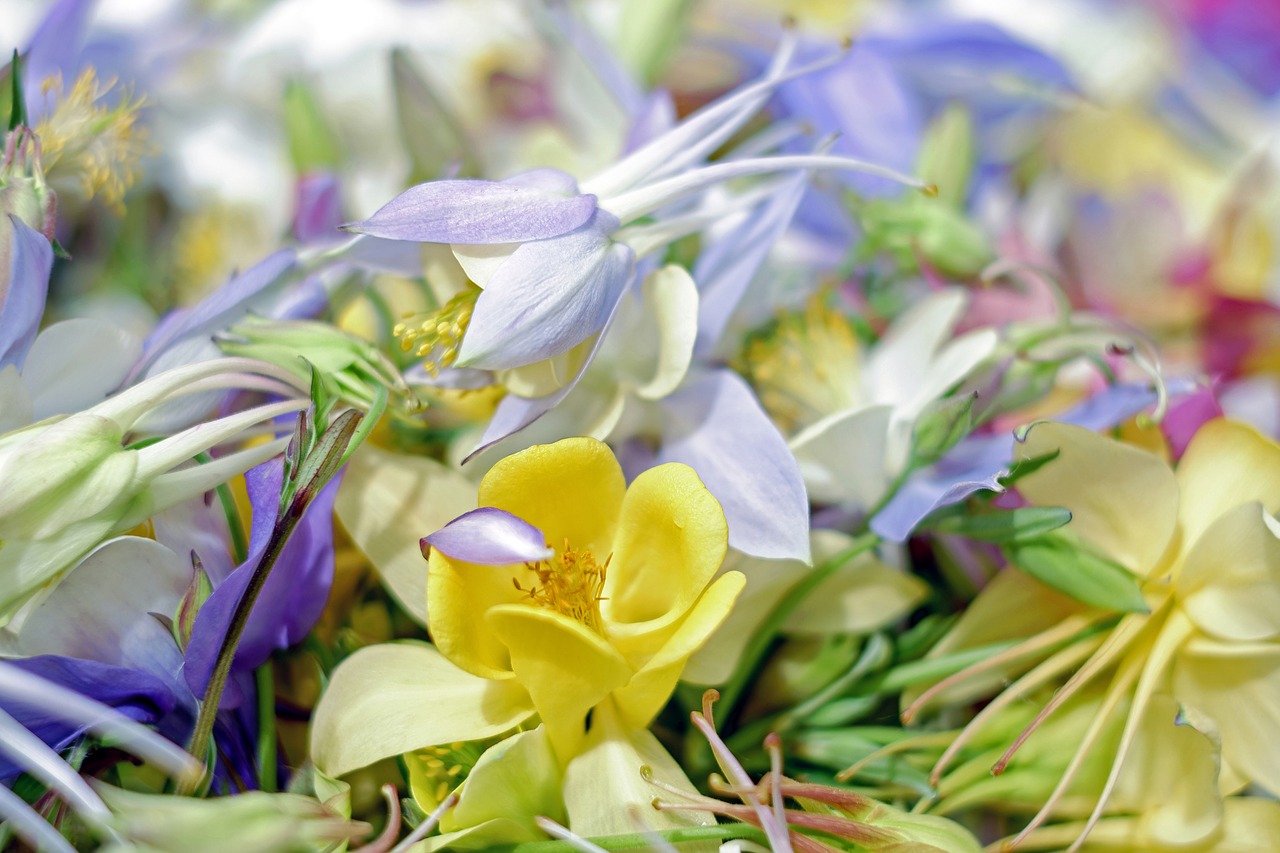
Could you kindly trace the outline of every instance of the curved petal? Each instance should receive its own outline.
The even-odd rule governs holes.
[[[1058,451],[1057,458],[1016,483],[1019,490],[1031,503],[1043,506],[1062,506],[1073,512],[1069,529],[1085,538],[1101,552],[1144,578],[1153,570],[1169,544],[1178,522],[1179,488],[1171,470],[1154,455],[1075,426],[1043,421],[1032,426],[1024,442],[1015,447],[1018,459],[1032,459]]]
[[[642,289],[646,313],[657,336],[651,377],[636,389],[637,396],[649,400],[660,399],[675,390],[681,383],[689,367],[697,334],[698,292],[696,284],[684,268],[676,265],[668,265],[647,276]]]
[[[346,230],[387,239],[440,243],[487,244],[546,239],[570,232],[588,221],[596,211],[596,197],[591,195],[565,194],[563,186],[552,191],[520,180],[495,181],[461,179],[434,181],[414,186],[394,198],[366,220],[343,226]]]
[[[542,530],[553,547],[559,549],[566,538],[575,550],[587,550],[602,561],[614,548],[615,533],[627,489],[621,468],[609,447],[596,439],[576,437],[530,448],[502,459],[493,466],[480,483],[478,502],[483,506],[497,507],[515,515]]]
[[[1221,419],[1206,423],[1192,438],[1178,466],[1177,481],[1181,489],[1181,521],[1185,545],[1193,544],[1214,520],[1240,504],[1259,501],[1269,515],[1280,511],[1280,447],[1248,425]]]
[[[1239,506],[1216,519],[1193,544],[1175,581],[1184,611],[1201,630],[1220,639],[1250,642],[1275,638],[1280,632],[1280,539],[1269,524],[1260,504],[1253,502]]]
[[[494,681],[473,676],[452,665],[429,644],[414,642],[370,646],[356,652],[335,669],[315,711],[311,732],[311,756],[317,768],[333,778],[385,758],[432,745],[491,737],[510,730],[534,712],[526,690],[513,681]]]
[[[495,566],[474,564],[451,559],[439,550],[432,550],[429,556],[426,594],[427,620],[433,641],[441,653],[455,665],[478,677],[493,679],[513,678],[508,647],[485,625],[482,615],[491,608],[521,601],[525,596],[512,584],[523,572],[523,566]]]
[[[23,373],[23,382],[30,391],[34,415],[38,421],[54,415],[80,411],[101,402],[122,383],[141,353],[141,341],[129,332],[108,322],[94,318],[76,318],[52,324],[39,335],[32,346]]]
[[[517,680],[527,691],[545,726],[558,757],[565,763],[580,750],[585,732],[585,721],[589,712],[614,690],[626,683],[633,673],[625,659],[600,636],[587,627],[561,614],[524,605],[509,605],[492,608],[485,615],[485,624],[510,650],[511,664]]]
[[[601,610],[611,636],[630,636],[670,624],[682,617],[694,604],[723,561],[727,546],[728,530],[723,511],[692,468],[678,463],[669,463],[649,469],[638,476],[627,491],[620,516],[613,558],[606,580]]]
[[[441,819],[441,829],[446,831],[479,825],[491,820],[516,819],[532,830],[534,817],[540,816],[561,819],[564,807],[561,797],[561,772],[544,725],[515,734],[486,749],[468,774],[457,805]],[[534,838],[542,834],[533,831]]]
[[[783,631],[795,635],[864,634],[884,628],[904,618],[922,602],[929,592],[929,586],[911,573],[890,567],[870,554],[862,554],[837,571],[815,588],[803,607],[794,612],[783,624]]]
[[[11,234],[7,235],[7,251],[0,251],[0,263],[7,261],[0,273],[4,278],[0,291],[0,368],[12,364],[21,369],[34,340],[44,311],[53,256],[50,241],[13,215],[9,215]]]
[[[567,351],[601,329],[635,273],[635,256],[631,249],[608,236],[617,223],[605,214],[600,214],[585,226],[562,236],[522,244],[490,276],[476,303],[455,364],[460,367],[503,369],[532,363]]]
[[[482,507],[459,516],[437,531],[422,538],[421,544],[439,550],[452,559],[485,565],[505,565],[524,562],[537,562],[551,557],[555,552],[546,545],[546,540],[542,531],[520,518],[505,511],[491,507]]]
[[[626,685],[613,692],[624,720],[635,728],[646,728],[669,699],[688,659],[724,621],[745,584],[745,577],[739,572],[728,572],[713,583],[699,599],[671,636],[630,680]]]
[[[872,350],[868,358],[866,370],[872,400],[897,405],[915,397],[916,389],[929,378],[937,350],[949,336],[967,305],[968,298],[963,288],[951,287],[932,294],[914,305],[891,326]]]
[[[427,574],[418,541],[424,533],[437,529],[459,515],[475,507],[474,485],[456,470],[424,457],[393,453],[365,443],[350,459],[335,502],[337,517],[355,544],[369,560],[398,601],[416,620],[425,625],[427,617],[426,598]]]
[[[803,430],[792,439],[789,445],[800,467],[809,496],[814,502],[847,505],[866,510],[873,507],[883,496],[889,484],[890,475],[886,463],[888,432],[893,410],[889,405],[874,405],[835,413],[816,422]]]
[[[1226,644],[1195,638],[1183,648],[1175,660],[1173,672],[1174,693],[1178,700],[1208,715],[1217,725],[1221,734],[1223,761],[1249,781],[1257,783],[1273,794],[1280,793],[1280,750],[1275,749],[1275,732],[1280,730],[1280,644],[1262,644],[1252,647],[1253,654],[1243,654],[1239,644]]]

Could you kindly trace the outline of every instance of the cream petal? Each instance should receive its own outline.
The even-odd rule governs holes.
[[[1058,451],[1059,457],[1017,482],[1017,488],[1031,503],[1043,506],[1064,506],[1073,513],[1068,528],[1083,537],[1102,553],[1143,577],[1153,570],[1172,539],[1178,520],[1179,488],[1172,472],[1157,456],[1075,426],[1051,422],[1036,423],[1017,449],[1018,459],[1031,459]]]
[[[1258,501],[1270,515],[1280,511],[1280,447],[1247,425],[1219,418],[1202,426],[1192,439],[1179,463],[1176,476],[1181,492],[1180,516],[1185,546],[1193,544],[1214,520],[1240,504]]]
[[[653,810],[651,803],[656,796],[666,796],[661,789],[643,779],[640,768],[649,767],[653,779],[692,793],[696,790],[678,764],[651,733],[644,729],[628,728],[622,721],[614,703],[608,702],[596,709],[582,752],[569,763],[565,771],[564,794],[570,829],[581,836],[599,836],[715,824],[714,816],[704,812],[674,812]]]
[[[316,767],[333,778],[391,756],[433,745],[491,737],[510,730],[534,713],[528,693],[515,681],[493,681],[468,674],[445,659],[434,647],[418,641],[370,646],[356,652],[335,669],[312,718],[311,755]]]
[[[563,819],[564,807],[561,794],[561,771],[545,727],[539,726],[533,730],[517,733],[486,749],[468,775],[457,805],[441,820],[441,830],[450,831],[506,818],[518,820],[533,831],[533,817],[544,816],[556,820]]]
[[[1267,640],[1280,635],[1280,540],[1267,522],[1262,505],[1252,501],[1228,511],[1209,525],[1191,547],[1175,583],[1182,608],[1201,630],[1220,639],[1243,641]]]
[[[883,497],[888,487],[891,475],[886,462],[892,406],[876,405],[834,413],[814,423],[792,438],[789,445],[799,465],[810,499],[817,503],[845,504],[862,509],[870,509]]]
[[[1223,758],[1233,769],[1274,794],[1280,794],[1280,749],[1276,749],[1276,732],[1280,730],[1280,644],[1248,644],[1221,643],[1201,637],[1191,640],[1180,652],[1173,668],[1173,689],[1177,699],[1213,718],[1221,733]]]
[[[642,287],[647,325],[656,332],[656,340],[652,345],[649,370],[651,374],[636,390],[637,395],[648,400],[657,400],[674,391],[682,382],[691,362],[697,332],[698,310],[698,289],[692,278],[684,268],[676,265],[668,265],[647,276]]]
[[[366,443],[350,459],[334,505],[337,517],[358,548],[369,558],[398,602],[421,624],[426,625],[426,565],[419,547],[419,539],[447,524],[450,520],[476,507],[474,485],[457,471],[428,458],[390,452]]]

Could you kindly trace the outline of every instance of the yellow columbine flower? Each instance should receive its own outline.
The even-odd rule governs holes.
[[[618,463],[606,445],[590,438],[573,438],[523,451],[497,462],[479,485],[479,508],[428,537],[427,617],[434,644],[389,644],[361,649],[336,670],[315,714],[312,755],[320,771],[334,777],[384,758],[431,746],[496,736],[539,715],[560,765],[572,776],[571,761],[628,740],[640,751],[662,748],[644,730],[670,697],[687,659],[725,619],[745,580],[734,571],[713,580],[727,549],[727,527],[721,508],[690,467],[672,462],[641,473],[628,488]],[[511,549],[499,540],[509,529],[535,537]],[[528,556],[504,559],[523,548]]]
[[[934,770],[935,777],[972,733],[1005,706],[1080,666],[995,766],[997,774],[1039,724],[1084,686],[1108,672],[1111,679],[1100,708],[1055,792],[1038,815],[1009,848],[1031,833],[1053,810],[1113,716],[1126,713],[1126,720],[1108,780],[1074,850],[1102,814],[1116,785],[1153,696],[1166,691],[1196,719],[1221,733],[1221,790],[1229,793],[1251,782],[1280,793],[1280,753],[1272,743],[1280,717],[1280,527],[1273,516],[1280,507],[1280,447],[1245,425],[1219,420],[1205,425],[1194,437],[1175,472],[1160,457],[1072,426],[1047,422],[1033,427],[1018,454],[1027,460],[1058,452],[1057,459],[1017,483],[1020,491],[1032,504],[1065,506],[1073,513],[1069,528],[1089,547],[1131,570],[1141,586],[1149,612],[1124,614],[1107,633],[1090,632],[1111,614],[1072,601],[1009,568],[980,595],[944,646],[951,649],[1021,636],[1026,642],[938,686],[949,690],[973,674],[989,678],[999,666],[1030,658],[1044,659],[989,703]],[[925,698],[945,692],[935,687]]]

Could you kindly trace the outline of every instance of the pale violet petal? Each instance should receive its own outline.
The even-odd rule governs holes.
[[[546,545],[546,538],[541,530],[509,512],[492,507],[481,507],[459,516],[437,531],[422,538],[421,543],[436,549],[453,559],[484,565],[501,565],[538,562],[549,558],[555,552]]]
[[[52,248],[49,240],[17,218],[9,215],[12,230],[8,255],[9,269],[0,272],[8,277],[0,288],[0,367],[12,364],[21,369],[35,338],[44,310],[53,258]]]
[[[555,238],[522,244],[493,275],[478,298],[456,362],[457,366],[499,369],[523,366],[567,351],[604,327],[620,295],[634,277],[635,259],[631,249],[610,239],[609,234],[617,224],[605,213],[577,231]]]
[[[799,467],[784,441],[744,381],[729,370],[714,370],[686,380],[685,385],[664,399],[663,444],[657,462],[682,462],[691,466],[722,506],[729,526],[729,545],[754,556],[810,560],[808,500]]]
[[[546,176],[551,170],[539,170],[532,179],[528,174],[501,182],[466,179],[434,181],[412,187],[393,199],[366,220],[344,226],[347,230],[389,239],[442,243],[487,244],[546,239],[570,232],[587,222],[596,211],[596,197],[591,195],[565,195],[564,190],[573,186],[570,178],[549,191]]]

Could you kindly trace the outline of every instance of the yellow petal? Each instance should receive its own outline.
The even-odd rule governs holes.
[[[514,681],[494,681],[478,678],[454,666],[426,643],[408,642],[365,647],[348,658],[335,670],[314,714],[311,733],[311,756],[317,768],[333,778],[385,758],[432,745],[491,737],[509,730],[534,713],[528,693]]]
[[[1257,783],[1274,794],[1280,793],[1280,752],[1275,745],[1276,732],[1280,730],[1280,643],[1254,644],[1222,643],[1198,637],[1184,647],[1175,662],[1173,676],[1174,693],[1178,700],[1197,709],[1212,718],[1221,732],[1223,760],[1246,779]]]
[[[1201,630],[1221,639],[1251,641],[1270,639],[1280,635],[1280,540],[1267,522],[1261,504],[1252,502],[1238,506],[1216,519],[1192,545],[1176,582],[1183,609]]]
[[[481,617],[489,608],[520,601],[525,597],[511,582],[518,574],[527,574],[522,567],[479,565],[451,559],[435,548],[429,555],[426,600],[431,638],[441,653],[457,666],[479,677],[493,679],[512,678],[511,665],[507,648],[485,625]]]
[[[642,779],[641,767],[649,767],[654,779],[686,791],[696,790],[677,763],[649,731],[629,727],[621,720],[615,702],[607,701],[597,709],[581,753],[571,761],[565,771],[564,796],[571,830],[584,837],[634,833],[642,829],[657,830],[715,824],[714,816],[705,812],[672,812],[655,810],[650,803],[657,796],[666,796],[662,790]]]
[[[1030,459],[1058,451],[1060,456],[1017,483],[1017,488],[1032,503],[1043,506],[1064,506],[1073,513],[1069,528],[1089,541],[1102,553],[1144,578],[1156,565],[1173,536],[1178,519],[1178,488],[1172,471],[1153,454],[1117,442],[1072,425],[1048,422],[1035,424],[1017,451],[1020,459]]]
[[[538,445],[499,460],[484,477],[479,490],[478,505],[495,507],[511,512],[543,531],[550,546],[559,549],[566,537],[574,549],[589,551],[602,561],[612,548],[613,538],[627,486],[620,467],[608,446],[594,439],[577,437],[565,439],[548,445]]]
[[[1208,853],[1241,853],[1268,849],[1280,836],[1280,803],[1261,797],[1233,797],[1226,800],[1222,837]]]
[[[631,679],[626,685],[613,692],[625,722],[636,728],[645,728],[658,713],[671,695],[689,657],[722,623],[730,611],[745,582],[744,576],[737,572],[729,572],[711,585],[696,603],[671,637]]]
[[[336,514],[353,541],[375,567],[401,606],[422,624],[426,624],[426,567],[418,545],[419,539],[475,507],[474,487],[460,472],[427,458],[389,452],[366,443],[350,459],[335,504]]]
[[[1272,515],[1280,509],[1280,447],[1247,425],[1220,419],[1205,424],[1197,431],[1178,465],[1177,478],[1181,491],[1181,522],[1185,547],[1192,545],[1213,521],[1240,504],[1257,501]]]
[[[557,754],[565,763],[579,750],[585,731],[585,719],[589,711],[610,693],[630,680],[632,671],[623,657],[601,637],[585,626],[558,613],[523,605],[506,605],[491,609],[485,615],[485,624],[510,650],[511,665],[517,679],[526,689],[546,728]]]
[[[458,804],[441,824],[442,830],[448,831],[503,818],[519,820],[533,830],[533,818],[540,815],[559,821],[563,819],[564,806],[561,794],[561,772],[544,725],[532,730],[515,734],[490,747],[480,757],[466,779]]]
[[[669,462],[641,473],[627,490],[601,606],[611,640],[630,656],[635,652],[653,653],[654,647],[639,649],[637,644],[670,628],[691,608],[722,563],[727,549],[728,528],[721,508],[690,466]]]

